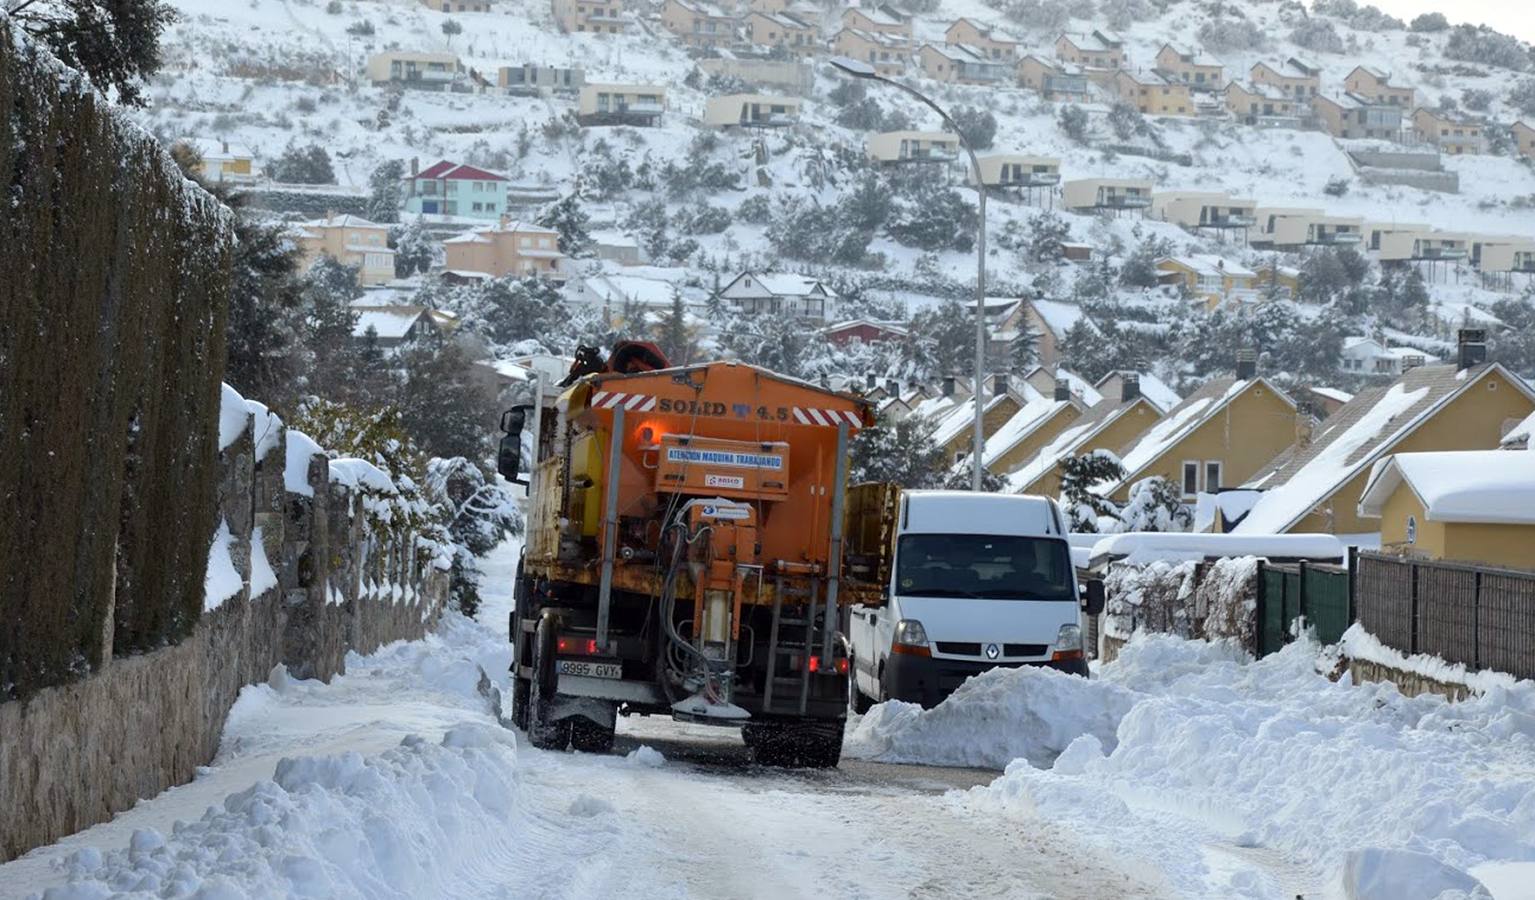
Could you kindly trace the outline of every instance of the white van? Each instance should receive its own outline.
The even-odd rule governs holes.
[[[875,702],[894,698],[934,707],[971,676],[998,666],[1041,665],[1084,676],[1088,673],[1079,618],[1083,609],[1093,616],[1102,610],[1103,583],[1087,582],[1084,601],[1075,576],[1064,518],[1055,502],[1045,497],[948,491],[904,491],[900,498],[887,604],[882,608],[859,606],[851,610],[849,633],[854,677],[851,691],[854,708],[861,713]]]

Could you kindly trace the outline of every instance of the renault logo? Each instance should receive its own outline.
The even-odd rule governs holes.
[[[989,643],[985,647],[984,651],[987,658],[993,660],[997,659],[1000,654],[1000,650],[997,644],[993,643]]]

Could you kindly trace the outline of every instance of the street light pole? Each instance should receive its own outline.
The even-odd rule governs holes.
[[[975,294],[975,349],[973,395],[972,474],[972,490],[978,492],[982,490],[984,436],[982,383],[985,374],[986,322],[985,313],[986,279],[986,193],[977,156],[961,130],[948,113],[935,102],[912,87],[880,75],[872,65],[847,57],[834,57],[828,61],[836,69],[855,78],[878,81],[892,86],[912,96],[938,114],[945,125],[955,134],[968,157],[973,181],[978,196],[977,267]]]

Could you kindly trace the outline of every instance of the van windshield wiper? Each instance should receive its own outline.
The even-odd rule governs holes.
[[[939,587],[928,587],[915,589],[904,589],[899,592],[903,595],[910,596],[943,597],[955,597],[977,599],[981,596],[971,592]]]

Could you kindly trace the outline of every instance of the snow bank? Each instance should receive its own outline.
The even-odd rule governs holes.
[[[396,487],[388,475],[381,469],[365,460],[353,458],[332,459],[329,464],[329,478],[332,483],[341,484],[354,490],[360,488],[381,493],[390,494],[396,493]]]
[[[90,900],[129,891],[135,896],[274,897],[442,897],[465,867],[484,868],[489,854],[508,849],[517,836],[513,815],[521,803],[512,733],[491,725],[473,724],[452,728],[437,745],[413,736],[383,754],[288,758],[279,762],[274,777],[228,797],[196,821],[179,825],[169,836],[147,829],[135,832],[127,848],[106,853],[93,849],[77,852],[65,862],[71,884],[48,891],[49,900]]]
[[[222,518],[211,542],[205,578],[205,592],[203,608],[205,612],[217,609],[226,601],[240,593],[244,587],[244,581],[233,561],[231,550],[233,539],[227,520]]]
[[[850,756],[882,761],[1001,768],[1017,758],[1045,767],[1077,737],[1088,733],[1112,749],[1119,720],[1134,704],[1134,694],[1121,688],[1044,668],[995,669],[969,680],[945,702],[929,711],[909,702],[891,701],[877,705],[858,722],[843,751]]]
[[[302,432],[290,428],[286,432],[286,455],[284,476],[285,490],[290,493],[313,497],[313,489],[308,481],[309,462],[312,457],[325,455],[323,449],[312,439]]]
[[[1171,894],[1188,897],[1293,896],[1277,878],[1247,864],[1235,874],[1213,851],[1269,855],[1299,869],[1307,879],[1345,896],[1365,898],[1436,896],[1441,888],[1477,894],[1469,869],[1489,863],[1535,860],[1535,683],[1522,683],[1454,704],[1432,695],[1406,699],[1390,685],[1335,683],[1316,672],[1317,645],[1303,640],[1253,663],[1229,644],[1192,642],[1161,635],[1139,635],[1101,670],[1101,679],[1079,684],[1053,738],[1080,730],[1049,770],[1024,753],[995,783],[967,794],[964,802],[1031,827],[1046,821],[1113,852],[1136,857],[1167,874]],[[992,684],[1015,689],[1019,701],[975,706],[959,728],[988,732],[1029,731],[1031,714],[1063,714],[1047,704],[1027,710],[1032,682],[1022,672],[1006,672]],[[930,753],[907,752],[922,761],[949,761],[956,754],[934,739]],[[858,733],[907,713],[874,709]],[[1096,716],[1116,720],[1111,734],[1082,724]],[[1005,711],[1009,721],[987,721]],[[927,716],[946,715],[942,705]]]
[[[1423,654],[1406,654],[1383,643],[1356,621],[1345,631],[1340,640],[1340,649],[1344,656],[1374,663],[1414,674],[1446,684],[1463,685],[1477,693],[1514,688],[1519,681],[1510,674],[1491,670],[1471,671],[1464,664],[1452,663],[1435,656]]]

